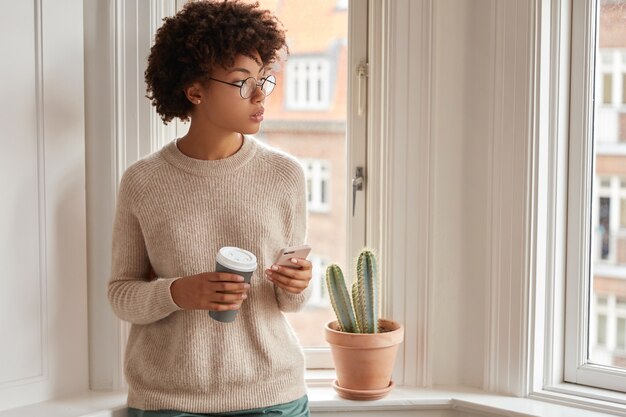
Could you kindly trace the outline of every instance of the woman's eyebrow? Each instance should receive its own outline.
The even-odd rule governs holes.
[[[241,72],[247,74],[251,74],[251,73],[248,69],[244,68],[239,68],[233,68],[228,71],[228,73],[237,72]],[[261,73],[267,70],[267,68],[268,67],[264,66],[259,69],[259,73]]]

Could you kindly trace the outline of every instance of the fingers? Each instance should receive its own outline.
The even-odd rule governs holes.
[[[250,285],[246,283],[220,282],[212,282],[208,285],[210,285],[212,291],[219,292],[246,292],[250,287]]]
[[[288,292],[298,294],[308,287],[312,274],[312,264],[305,259],[299,258],[294,258],[292,261],[295,267],[297,265],[300,269],[275,265],[265,271],[266,273],[266,277],[276,285]]]
[[[307,288],[309,283],[309,279],[295,279],[291,277],[283,275],[279,273],[271,273],[271,275],[268,275],[268,279],[277,285],[286,290],[293,290],[293,292],[300,292]]]
[[[201,298],[202,308],[215,311],[236,310],[240,308],[244,300],[248,297],[247,292],[250,288],[250,284],[243,282],[244,278],[237,274],[213,272],[200,274],[201,279],[198,283],[200,286],[196,294]]]
[[[208,303],[203,309],[207,310],[216,311],[220,311],[237,310],[241,308],[241,304],[230,304],[212,303]]]
[[[218,292],[213,289],[207,296],[205,302],[206,302],[205,309],[216,311],[237,310],[241,308],[243,301],[247,298],[247,294],[245,292],[230,293]]]
[[[294,279],[303,280],[310,280],[312,273],[312,263],[306,259],[298,258],[292,258],[290,260],[294,266],[293,267],[287,266],[277,265],[273,265],[265,271],[267,275],[272,276],[278,274]]]
[[[209,273],[203,274],[208,281],[217,282],[221,282],[225,281],[232,282],[243,282],[244,280],[243,276],[229,273],[217,272],[213,273]]]

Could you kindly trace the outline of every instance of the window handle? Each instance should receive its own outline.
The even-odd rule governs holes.
[[[353,193],[352,208],[352,216],[354,217],[355,213],[356,201],[356,195],[357,191],[363,191],[364,178],[363,173],[364,172],[363,167],[356,167],[356,174],[354,178],[352,178],[352,189]]]
[[[366,90],[367,88],[368,66],[367,62],[363,61],[357,66],[356,70],[358,79],[358,116],[362,116],[365,109],[366,103],[364,104],[367,100]]]

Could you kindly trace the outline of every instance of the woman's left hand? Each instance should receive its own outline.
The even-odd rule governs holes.
[[[294,266],[292,267],[277,265],[273,265],[265,271],[265,277],[279,287],[290,293],[298,294],[302,292],[307,288],[312,277],[312,263],[306,259],[300,258],[291,258],[290,260]]]

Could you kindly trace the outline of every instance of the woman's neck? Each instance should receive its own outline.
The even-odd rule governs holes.
[[[188,133],[180,139],[177,143],[179,150],[184,154],[192,158],[202,160],[216,160],[226,158],[236,153],[241,147],[243,143],[243,135],[237,132],[224,132],[208,131],[204,129],[195,128],[192,121]]]

